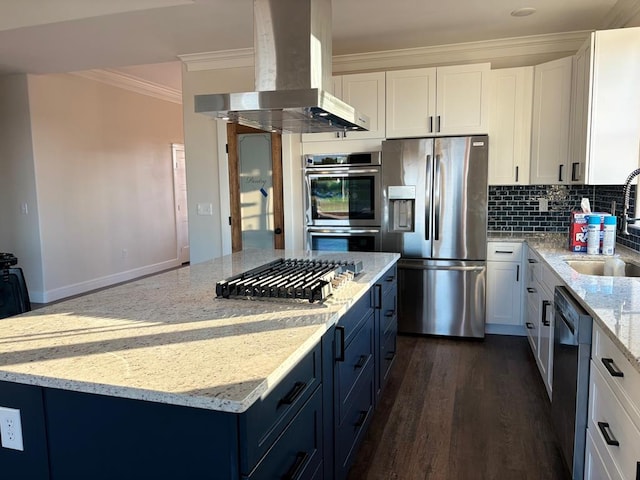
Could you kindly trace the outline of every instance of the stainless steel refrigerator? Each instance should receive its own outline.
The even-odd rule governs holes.
[[[388,140],[383,142],[382,151],[383,207],[382,250],[402,253],[398,265],[398,328],[399,332],[466,337],[484,337],[485,315],[488,142],[488,136],[471,136]]]

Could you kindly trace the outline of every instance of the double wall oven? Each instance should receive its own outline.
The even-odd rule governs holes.
[[[307,155],[304,158],[306,247],[311,250],[354,251],[380,251],[380,230],[382,214],[381,187],[381,152],[368,152],[366,153]]]

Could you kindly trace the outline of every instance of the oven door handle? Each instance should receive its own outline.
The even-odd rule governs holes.
[[[376,234],[380,233],[380,230],[376,229],[326,229],[308,228],[307,231],[311,234],[320,234],[330,236],[360,235],[365,234]]]
[[[315,169],[306,171],[306,176],[309,178],[323,177],[334,176],[338,177],[355,176],[359,176],[363,174],[380,174],[380,168],[343,168],[335,167],[337,168],[325,169]]]

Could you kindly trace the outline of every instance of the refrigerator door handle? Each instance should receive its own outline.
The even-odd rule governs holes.
[[[430,194],[432,177],[431,179],[432,172],[431,170],[432,164],[431,159],[431,155],[426,155],[426,180],[427,184],[425,190],[426,197],[425,198],[425,241],[430,241],[431,231],[431,196]]]
[[[408,270],[428,270],[459,271],[481,271],[486,269],[486,265],[466,266],[443,266],[425,265],[421,264],[417,265],[406,263],[399,263],[397,267]]]
[[[436,154],[435,158],[434,167],[435,171],[434,176],[434,184],[433,188],[434,196],[434,241],[439,241],[440,225],[441,192],[440,191],[440,156]]]

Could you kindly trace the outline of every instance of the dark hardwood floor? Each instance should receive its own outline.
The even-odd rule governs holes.
[[[461,340],[446,338],[399,336],[397,357],[391,375],[364,441],[349,475],[349,480],[403,480],[426,479],[451,480],[501,479],[510,480],[563,480],[567,477],[551,425],[549,401],[530,350],[526,337],[500,336],[487,336],[484,341]]]

